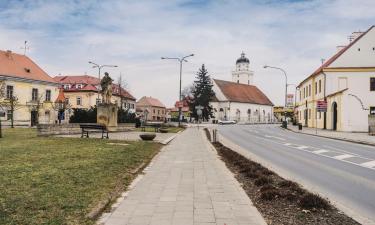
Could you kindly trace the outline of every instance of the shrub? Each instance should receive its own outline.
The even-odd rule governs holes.
[[[256,186],[262,186],[268,184],[272,183],[271,182],[271,179],[267,178],[269,177],[262,176],[258,178],[257,178],[254,183]]]
[[[73,115],[70,117],[69,122],[72,123],[96,123],[97,121],[97,109],[96,107],[92,107],[89,109],[73,109]]]
[[[305,209],[314,209],[312,208],[319,209],[329,209],[330,207],[329,202],[318,195],[310,193],[306,193],[306,194],[302,196],[299,202],[299,206]]]
[[[121,109],[121,107],[118,111],[118,123],[135,123],[136,121],[136,114],[131,112],[127,109]]]
[[[277,189],[270,189],[268,190],[267,190],[261,193],[261,199],[269,201],[275,199],[278,195],[279,197],[279,191],[278,193]]]

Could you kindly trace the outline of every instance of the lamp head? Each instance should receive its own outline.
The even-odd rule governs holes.
[[[162,60],[166,59],[164,58],[166,57],[161,57]]]
[[[270,66],[265,65],[264,68],[268,68]]]

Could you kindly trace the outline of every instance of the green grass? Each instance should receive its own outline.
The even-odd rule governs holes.
[[[176,133],[180,131],[182,131],[186,128],[178,127],[167,127],[168,133]],[[155,128],[151,127],[146,127],[144,132],[155,132]],[[136,128],[135,131],[142,132],[143,132],[141,128]]]
[[[157,153],[161,146],[152,142],[127,142],[128,146],[114,145],[109,145],[108,142],[126,142],[99,139],[59,138],[53,138],[37,137],[35,129],[16,129],[4,129],[4,138],[0,139],[0,224],[92,224],[96,222],[85,217],[96,205],[116,189],[126,189],[133,177],[130,172],[146,161],[148,161]]]

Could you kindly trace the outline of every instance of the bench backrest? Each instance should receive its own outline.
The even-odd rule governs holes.
[[[106,126],[98,124],[80,124],[80,128],[95,129],[104,129],[102,130],[106,129]]]

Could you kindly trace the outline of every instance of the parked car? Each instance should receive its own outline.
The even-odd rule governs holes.
[[[222,125],[229,124],[235,124],[238,122],[234,120],[218,120],[218,124]]]

